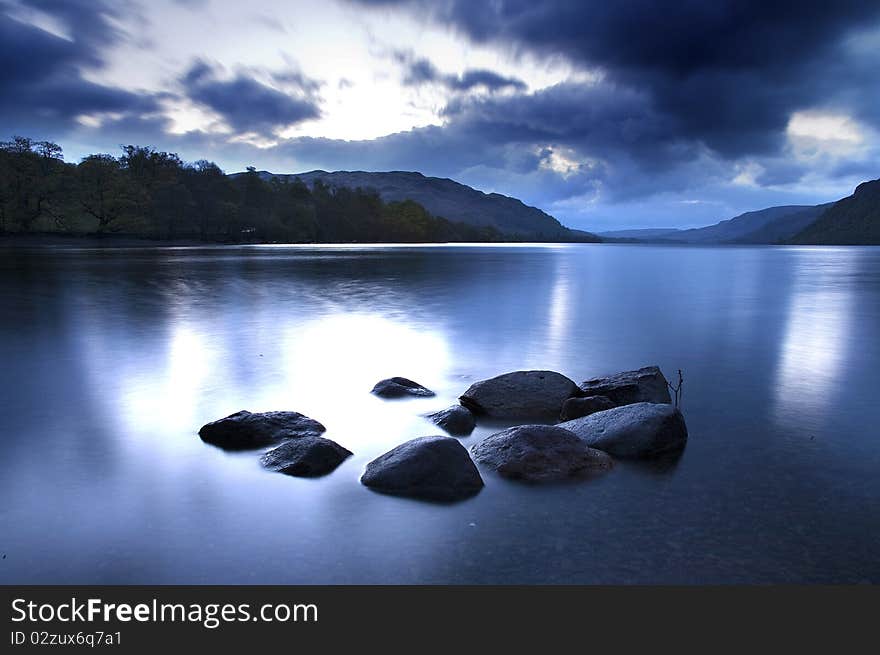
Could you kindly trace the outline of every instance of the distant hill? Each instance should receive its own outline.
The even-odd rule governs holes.
[[[760,210],[747,212],[732,218],[707,227],[683,230],[674,235],[675,240],[693,243],[731,243],[747,241],[754,243],[752,236],[757,232],[773,230],[772,226],[778,221],[813,209],[811,206],[792,205],[772,207]],[[786,236],[791,236],[799,230],[795,230]]]
[[[833,203],[828,203],[823,205],[809,206],[798,211],[786,213],[767,223],[761,227],[737,239],[736,243],[753,244],[781,244],[786,242],[816,220]]]
[[[755,211],[751,211],[706,227],[685,229],[635,229],[600,233],[603,238],[658,242],[695,243],[715,244],[720,243],[776,243],[791,237],[802,229],[818,216],[818,208],[812,206],[793,205],[773,207]]]
[[[659,238],[664,239],[672,239],[677,234],[683,231],[677,228],[646,228],[644,229],[633,229],[599,232],[597,234],[600,238],[615,240],[646,240]]]
[[[794,244],[832,245],[880,245],[880,179],[861,183],[852,195],[838,201],[830,206],[813,222],[788,241]]]
[[[265,171],[257,172],[264,180],[275,178],[286,180],[298,178],[311,187],[319,180],[325,185],[336,188],[372,188],[387,202],[410,200],[417,202],[435,216],[474,226],[493,226],[506,235],[532,240],[565,241],[600,241],[598,237],[590,233],[567,228],[550,215],[517,199],[496,193],[487,194],[460,183],[444,178],[429,177],[417,172],[395,171],[383,172],[345,171],[329,172],[317,170],[298,174],[278,174]]]
[[[853,195],[836,202],[813,206],[807,205],[778,206],[745,213],[710,226],[687,229],[632,229],[599,233],[604,240],[662,243],[719,244],[777,244],[880,245],[880,179],[860,184]]]

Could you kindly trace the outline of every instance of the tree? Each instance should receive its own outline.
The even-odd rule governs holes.
[[[179,185],[183,175],[183,163],[177,154],[160,151],[148,146],[122,145],[123,154],[119,159],[119,164],[131,183],[136,217],[155,237],[174,238],[181,215],[185,212],[186,194]]]
[[[78,167],[78,200],[82,209],[97,221],[97,233],[119,230],[126,212],[132,209],[133,205],[130,188],[121,171],[119,162],[110,154],[98,154],[85,157]]]
[[[0,213],[2,217],[1,229],[5,230],[8,220],[16,223],[21,231],[30,231],[41,217],[45,215],[53,216],[57,223],[61,215],[57,195],[59,179],[64,171],[64,164],[62,160],[62,150],[59,145],[49,141],[36,142],[27,137],[16,136],[9,142],[0,142],[3,162],[3,180],[0,184]]]
[[[498,241],[511,238],[492,227],[475,227],[433,216],[421,205],[412,201],[386,203],[373,188],[332,188],[318,180],[311,188],[299,179],[264,179],[253,166],[241,175],[227,176],[217,165],[204,159],[185,165],[178,155],[143,146],[125,145],[119,158],[101,153],[85,157],[78,165],[65,163],[60,145],[19,136],[0,144],[0,230],[32,231],[40,229],[78,233],[124,232],[128,235],[164,239],[195,238],[207,241],[346,242],[395,241]]]
[[[233,208],[236,204],[236,191],[229,179],[215,163],[204,160],[200,160],[183,167],[183,182],[188,190],[191,202],[190,215],[195,224],[195,234],[202,240],[216,239],[222,234],[229,232],[234,213]]]

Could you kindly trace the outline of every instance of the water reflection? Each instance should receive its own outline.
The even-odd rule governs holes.
[[[775,383],[776,411],[780,420],[792,425],[803,427],[808,420],[811,426],[818,418],[828,419],[828,409],[836,400],[852,342],[851,338],[853,305],[855,301],[851,279],[860,266],[857,253],[852,254],[840,249],[798,249],[789,253],[794,260],[792,273],[793,281],[782,340]]]
[[[560,256],[556,258],[556,267],[547,310],[547,343],[548,357],[558,361],[564,357],[564,352],[570,330],[572,317],[570,305],[573,299],[573,293],[569,257]]]
[[[347,389],[370,389],[379,378],[399,375],[419,380],[441,380],[446,376],[449,364],[449,354],[446,342],[438,328],[424,325],[410,325],[403,321],[395,321],[373,313],[350,313],[343,311],[309,321],[301,325],[279,326],[286,369],[289,373],[289,386],[299,395],[311,395],[318,389],[330,391]]]
[[[436,432],[436,428],[427,424],[420,415],[438,403],[437,399],[385,401],[368,394],[377,380],[398,375],[419,381],[438,393],[442,403],[456,391],[449,388],[450,352],[442,331],[435,326],[390,319],[374,313],[340,311],[299,324],[291,324],[281,330],[281,373],[284,377],[283,396],[276,398],[276,406],[292,406],[321,419],[335,438],[373,456],[394,445],[395,435]]]
[[[0,259],[0,358],[7,381],[0,399],[0,468],[1,582],[114,583],[779,582],[879,580],[876,535],[880,530],[880,447],[870,428],[880,420],[876,391],[880,384],[880,249],[696,248],[574,245],[560,246],[135,249],[126,251],[6,252]],[[444,508],[369,493],[356,482],[367,461],[406,439],[438,431],[422,415],[452,403],[473,379],[526,367],[557,369],[575,379],[653,363],[685,371],[685,409],[690,435],[687,449],[677,460],[643,466],[622,463],[610,474],[585,484],[527,488],[486,473],[485,490],[467,502]],[[325,423],[329,435],[356,453],[323,480],[304,480],[263,472],[256,453],[229,453],[204,445],[195,434],[203,422],[240,410],[299,410]],[[438,392],[435,398],[387,402],[368,394],[376,380],[392,375],[410,376]],[[470,447],[500,426],[484,424],[462,442]],[[808,429],[816,440],[790,441]]]

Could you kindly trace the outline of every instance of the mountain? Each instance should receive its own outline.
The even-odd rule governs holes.
[[[417,172],[394,171],[385,172],[343,171],[330,172],[316,170],[298,174],[279,174],[263,171],[257,173],[264,179],[290,180],[298,178],[312,188],[317,181],[334,188],[370,188],[375,190],[385,202],[409,200],[417,202],[435,216],[474,226],[493,226],[508,236],[525,239],[556,241],[600,241],[598,237],[590,233],[567,228],[550,215],[517,199],[496,193],[487,194],[460,183],[444,178],[429,177]]]
[[[753,244],[780,244],[786,242],[816,220],[832,203],[828,203],[823,205],[809,206],[797,211],[787,212],[744,236],[736,239],[736,243]]]
[[[795,235],[819,215],[819,207],[798,205],[772,207],[755,211],[751,211],[706,227],[685,229],[641,229],[604,232],[599,235],[606,238],[643,241],[705,244],[724,243],[777,243]]]
[[[633,229],[599,233],[604,240],[679,243],[786,244],[839,245],[880,245],[880,179],[859,184],[852,195],[835,202],[812,206],[799,205],[781,206],[748,212],[708,227],[687,229]]]
[[[809,206],[793,205],[772,207],[760,210],[748,212],[707,227],[683,230],[674,235],[675,241],[683,241],[691,243],[729,243],[749,240],[750,236],[756,232],[770,228],[777,221],[813,208]],[[795,235],[796,231],[787,236]]]
[[[599,233],[600,237],[610,240],[704,244],[778,244],[785,243],[817,220],[832,205],[829,203],[815,206],[801,205],[779,206],[748,212],[707,227],[684,229],[634,229]]]
[[[633,229],[609,231],[596,233],[600,238],[615,240],[634,240],[671,239],[683,230],[676,228],[647,228],[643,229]]]
[[[799,244],[830,245],[880,245],[880,179],[861,183],[852,195],[838,201],[826,209],[816,220],[790,239],[788,243]]]

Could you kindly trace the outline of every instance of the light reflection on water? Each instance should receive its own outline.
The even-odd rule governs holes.
[[[880,250],[868,248],[718,248],[517,244],[484,246],[362,246],[23,251],[2,252],[0,351],[7,375],[2,410],[2,560],[0,582],[324,583],[373,582],[606,582],[877,581],[880,447],[876,439],[880,312]],[[450,404],[473,380],[518,368],[550,368],[580,379],[653,363],[685,373],[685,409],[692,440],[680,461],[662,468],[622,462],[611,474],[586,484],[528,488],[483,473],[488,486],[475,498],[451,507],[375,495],[356,482],[366,462],[405,439],[438,432],[422,415]],[[261,471],[255,453],[227,453],[202,443],[195,434],[202,423],[238,410],[299,410],[325,423],[329,435],[356,454],[323,480],[294,479]],[[375,381],[393,375],[412,377],[437,391],[437,398],[387,402],[368,394]],[[482,425],[465,443],[470,446],[497,428]]]
[[[777,377],[777,408],[779,419],[795,427],[804,424],[805,420],[827,419],[830,406],[835,400],[836,387],[845,384],[847,359],[853,344],[849,337],[851,332],[855,299],[851,285],[846,283],[859,268],[860,253],[850,253],[838,248],[818,252],[812,249],[794,250],[795,282],[790,295],[787,320],[781,347]]]

